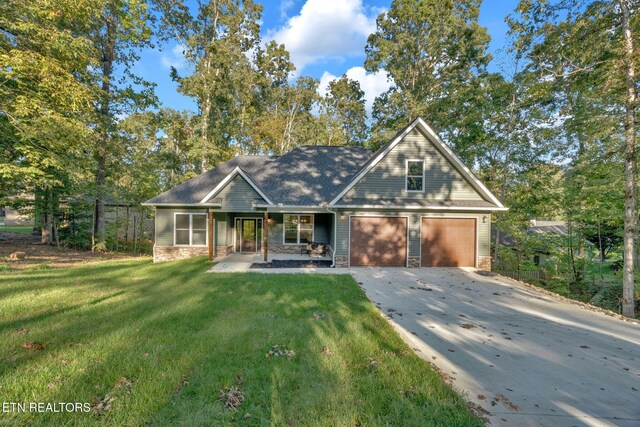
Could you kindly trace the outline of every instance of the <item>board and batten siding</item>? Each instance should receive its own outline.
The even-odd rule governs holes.
[[[267,203],[260,195],[242,176],[238,174],[230,181],[216,194],[211,197],[214,199],[220,199],[222,206],[220,211],[225,212],[251,212],[253,209],[253,203],[257,200],[261,203]],[[256,216],[261,216],[258,212]]]
[[[155,231],[156,231],[155,238],[155,246],[174,246],[174,213],[207,213],[208,209],[178,208],[156,208]]]
[[[225,246],[233,242],[229,243],[228,236],[229,216],[227,213],[219,212],[215,212],[213,215],[215,223],[215,228],[216,232],[214,236],[216,246]]]
[[[422,200],[482,200],[482,198],[469,183],[434,145],[428,138],[417,129],[413,129],[341,199],[341,203],[347,203],[353,199],[364,198],[370,200],[375,200],[381,198],[404,198]],[[406,166],[406,160],[424,160],[424,183],[422,192],[405,192]]]
[[[491,218],[490,214],[480,213],[465,213],[449,212],[445,213],[433,212],[396,211],[392,212],[388,211],[359,211],[339,211],[337,223],[337,235],[336,256],[348,256],[349,238],[349,215],[391,216],[408,217],[409,229],[409,257],[419,257],[421,241],[420,229],[422,217],[467,218],[476,218],[478,231],[478,257],[486,257],[490,256],[490,240]]]

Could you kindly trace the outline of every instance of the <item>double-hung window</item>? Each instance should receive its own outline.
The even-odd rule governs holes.
[[[406,166],[406,190],[412,192],[422,192],[424,187],[424,160],[408,160]]]
[[[314,224],[314,215],[288,215],[284,215],[284,244],[304,244],[313,242]]]
[[[175,229],[175,233],[174,242],[175,246],[206,246],[207,242],[207,213],[175,213],[174,221]]]

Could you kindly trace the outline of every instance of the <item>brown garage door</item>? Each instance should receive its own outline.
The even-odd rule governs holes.
[[[407,219],[400,217],[386,217],[352,216],[350,227],[350,266],[406,266],[407,248]]]
[[[476,220],[472,218],[422,218],[421,263],[422,267],[436,267],[475,266],[476,254]]]

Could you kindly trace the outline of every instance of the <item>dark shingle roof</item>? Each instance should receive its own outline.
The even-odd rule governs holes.
[[[257,171],[268,166],[273,159],[266,156],[237,156],[224,163],[165,192],[149,200],[145,203],[150,205],[175,203],[182,204],[198,203],[230,173],[237,167],[240,167],[243,171],[251,176],[253,172]]]
[[[332,199],[355,175],[372,154],[368,149],[359,147],[317,146],[301,146],[280,157],[260,156],[238,156],[145,202],[150,205],[165,204],[185,204],[198,203],[214,188],[237,167],[247,174],[250,178],[273,203],[288,205],[316,205]]]

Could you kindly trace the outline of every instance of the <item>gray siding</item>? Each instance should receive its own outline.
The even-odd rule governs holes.
[[[479,213],[463,213],[449,212],[445,213],[427,212],[412,212],[366,211],[340,211],[337,223],[337,236],[336,255],[341,256],[347,256],[349,243],[349,215],[369,215],[409,217],[409,257],[420,257],[420,246],[421,242],[420,231],[421,217],[454,217],[477,218],[478,248],[478,257],[490,256],[490,240],[491,218],[489,214]],[[486,217],[484,222],[482,217]]]
[[[482,200],[482,198],[467,181],[432,143],[429,139],[415,128],[408,134],[369,172],[342,198],[342,202],[348,203],[352,198],[365,198],[371,200],[375,200],[379,198],[404,198],[424,200]],[[406,166],[406,160],[425,160],[424,192],[405,192]]]
[[[155,246],[174,246],[174,213],[178,212],[189,213],[207,213],[207,209],[177,208],[157,208],[156,211],[155,229],[156,233],[155,242]]]
[[[258,200],[262,203],[267,203],[241,175],[236,175],[230,182],[211,198],[217,199],[221,199],[222,206],[221,211],[224,212],[243,212],[252,211],[254,201]]]

